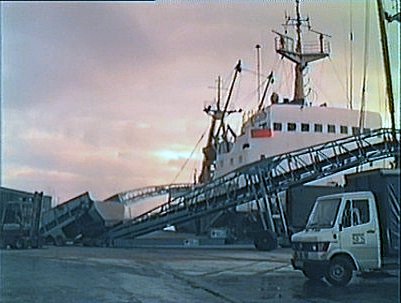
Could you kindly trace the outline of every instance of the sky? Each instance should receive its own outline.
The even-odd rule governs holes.
[[[215,100],[215,80],[220,75],[225,81],[223,86],[228,87],[237,61],[241,59],[244,67],[231,102],[233,108],[241,108],[247,111],[257,108],[256,89],[256,43],[262,46],[262,74],[266,75],[273,69],[276,78],[272,89],[284,96],[292,97],[292,66],[275,54],[273,29],[281,32],[285,14],[294,16],[294,1],[209,1],[106,2],[1,2],[1,186],[30,191],[40,190],[54,197],[57,202],[65,201],[88,190],[94,199],[104,199],[116,193],[145,186],[183,182],[192,182],[195,169],[199,172],[210,118],[203,111],[203,107]],[[349,36],[351,20],[354,37],[352,47],[354,67],[354,109],[359,107],[365,43],[365,1],[307,0],[301,3],[301,13],[310,16],[313,29],[329,34],[332,52],[330,58],[310,65],[308,86],[312,89],[309,98],[316,104],[326,102],[331,106],[344,107],[348,105],[350,50]],[[384,80],[375,1],[369,1],[371,12],[369,16],[367,109],[382,112],[384,124],[389,125],[384,89]],[[392,68],[399,71],[399,25],[394,22],[388,25]],[[400,99],[399,74],[394,73],[396,101]],[[394,2],[386,1],[386,10],[394,12]],[[240,117],[232,119],[233,127],[238,129]],[[399,100],[396,106],[399,113]]]

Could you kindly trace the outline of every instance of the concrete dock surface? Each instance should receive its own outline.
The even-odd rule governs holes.
[[[23,250],[0,250],[1,272],[0,303],[21,302],[56,302],[60,303],[75,302],[85,303],[106,302],[147,302],[151,303],[202,302],[324,302],[399,302],[400,281],[399,270],[365,277],[354,274],[351,284],[345,288],[332,287],[323,281],[319,283],[308,281],[301,272],[293,270],[290,264],[291,249],[280,248],[271,252],[256,251],[251,245],[211,247],[103,248],[74,246],[60,247],[47,246],[41,249]]]

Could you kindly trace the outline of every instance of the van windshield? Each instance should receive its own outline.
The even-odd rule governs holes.
[[[308,221],[306,228],[329,228],[334,226],[335,219],[337,215],[341,199],[337,198],[338,199],[318,199],[314,206],[314,207]]]

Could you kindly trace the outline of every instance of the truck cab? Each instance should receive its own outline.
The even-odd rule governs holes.
[[[350,282],[354,270],[365,272],[380,269],[382,265],[382,248],[380,219],[375,198],[372,192],[365,191],[361,192],[346,192],[317,198],[304,230],[292,236],[293,253],[292,264],[295,269],[302,270],[305,276],[313,280],[318,280],[324,277],[330,284],[344,286]]]

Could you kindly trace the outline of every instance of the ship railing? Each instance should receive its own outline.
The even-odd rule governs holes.
[[[326,40],[320,41],[310,41],[302,43],[302,54],[318,54],[316,53],[329,54],[330,52],[330,42]],[[294,53],[298,53],[296,50],[296,46],[294,41],[292,38],[282,35],[275,38],[275,49],[277,52]]]
[[[326,53],[330,53],[330,45],[329,41],[323,41],[322,43],[318,42],[309,42],[303,43],[303,47],[302,49],[304,54]]]

